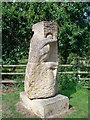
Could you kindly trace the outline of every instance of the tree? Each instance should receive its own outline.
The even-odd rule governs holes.
[[[90,33],[89,35],[90,30],[90,26],[87,21],[86,23],[85,20],[85,13],[87,9],[90,5],[90,3],[69,3],[49,2],[37,3],[31,2],[33,3],[25,2],[20,3],[15,2],[17,3],[2,3],[2,27],[3,51],[2,50],[3,63],[10,64],[15,64],[19,63],[19,60],[24,56],[28,57],[29,44],[33,33],[32,30],[32,25],[38,22],[45,20],[49,21],[53,21],[57,22],[59,27],[58,36],[58,46],[60,55],[63,57],[63,62],[66,63],[69,55],[72,53],[76,54],[81,57],[90,55],[89,54],[89,50],[90,44],[89,46]]]

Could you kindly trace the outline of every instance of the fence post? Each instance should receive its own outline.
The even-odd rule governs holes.
[[[78,73],[78,79],[80,83],[80,73],[79,75],[80,71],[80,67],[79,66]]]

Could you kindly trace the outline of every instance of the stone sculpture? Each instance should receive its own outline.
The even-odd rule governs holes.
[[[30,48],[28,62],[26,67],[25,82],[24,86],[25,90],[25,91],[20,93],[20,97],[21,103],[24,107],[30,111],[31,110],[38,116],[41,118],[56,118],[57,116],[60,117],[62,113],[63,114],[68,111],[69,105],[69,100],[67,96],[57,94],[57,83],[56,78],[58,62],[57,61],[57,24],[53,22],[43,21],[33,25],[32,29],[34,32],[34,34],[31,40],[30,44]]]
[[[53,96],[55,96],[57,92],[56,87],[57,89],[56,85],[57,85],[56,81],[57,65],[58,65],[57,58],[57,24],[53,22],[50,22],[45,21],[41,22],[34,24],[32,29],[34,32],[34,34],[31,40],[30,47],[28,63],[26,68],[25,85],[25,91],[27,96],[31,99],[41,98],[45,98]]]

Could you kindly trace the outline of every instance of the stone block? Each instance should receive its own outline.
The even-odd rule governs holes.
[[[63,114],[68,111],[69,107],[69,101],[68,97],[61,95],[60,94],[55,96],[55,97],[48,98],[44,99],[35,99],[31,100],[26,96],[24,92],[21,92],[20,95],[20,99],[24,107],[29,110],[32,110],[38,117],[43,118],[56,118],[57,115],[59,118],[60,118],[59,116]]]
[[[30,41],[30,45],[28,61],[26,68],[25,76],[24,89],[27,97],[31,99],[38,99],[45,98],[45,99],[49,97],[54,96],[57,94],[57,83],[56,79],[58,63],[58,56],[57,51],[58,47],[57,42],[57,38],[58,28],[56,23],[48,21],[41,21],[43,22],[39,22],[33,25],[32,30],[34,33]]]

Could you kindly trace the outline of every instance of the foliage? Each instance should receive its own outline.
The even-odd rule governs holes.
[[[87,81],[84,79],[85,80],[80,80],[79,77],[82,78],[90,78],[89,72],[88,74],[79,74],[75,73],[71,74],[67,74],[59,73],[60,72],[70,72],[70,71],[72,72],[85,71],[83,72],[87,71],[85,72],[89,71],[90,67],[86,66],[84,66],[82,65],[89,64],[90,64],[90,59],[82,58],[81,60],[81,58],[76,55],[78,54],[71,53],[68,58],[67,61],[68,65],[70,62],[72,65],[73,66],[69,66],[65,67],[61,66],[58,67],[58,71],[57,78],[60,89],[59,89],[60,91],[59,92],[62,90],[70,88],[71,89],[73,88],[74,90],[77,85],[78,84],[84,87],[88,87],[89,81]]]
[[[5,61],[5,63],[12,64],[10,63],[15,64],[15,63],[17,64],[19,59],[24,55],[26,55],[27,50],[29,41],[26,41],[30,39],[30,37],[29,39],[30,33],[29,26],[25,25],[27,24],[27,18],[26,11],[22,12],[21,12],[20,8],[22,7],[20,7],[21,5],[23,8],[23,4],[18,5],[18,3],[3,3],[3,13],[2,17],[3,23],[2,22],[3,28],[3,32],[2,30],[3,38],[2,36],[3,42],[3,52],[2,50],[3,57],[3,61]],[[24,8],[25,9],[26,9],[25,5]]]
[[[7,3],[2,3],[2,37],[3,41],[2,46],[3,50],[2,52],[3,64],[18,64],[20,59],[28,56],[29,44],[31,38],[33,34],[32,29],[32,25],[38,22],[45,20],[49,21],[53,21],[57,22],[59,27],[58,35],[58,39],[59,53],[61,57],[62,55],[63,61],[61,62],[65,63],[67,62],[68,56],[72,53],[77,54],[77,56],[88,56],[89,54],[89,47],[90,47],[89,43],[90,37],[90,33],[89,35],[90,30],[89,25],[87,20],[87,22],[84,20],[88,18],[86,17],[85,19],[85,13],[89,12],[89,9],[86,8],[90,6],[90,3],[73,3],[45,2],[41,3],[29,2],[21,2],[23,3],[18,2],[12,3],[14,2],[9,3],[5,2]],[[89,13],[88,16],[89,18]]]

